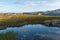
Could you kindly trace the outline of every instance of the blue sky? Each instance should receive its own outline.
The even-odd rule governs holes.
[[[20,12],[30,12],[43,11],[51,10],[60,9],[60,0],[0,0],[0,12],[17,12],[15,13]]]

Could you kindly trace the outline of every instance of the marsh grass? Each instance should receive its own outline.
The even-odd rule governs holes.
[[[19,26],[23,24],[21,23],[27,22],[27,24],[38,24],[43,23],[44,20],[49,20],[56,19],[60,19],[60,16],[50,16],[38,15],[34,15],[22,14],[8,14],[10,15],[6,14],[5,15],[1,15],[0,18],[0,26],[18,26],[19,24]]]
[[[0,33],[0,40],[17,40],[17,33],[12,31],[9,31],[5,33]]]

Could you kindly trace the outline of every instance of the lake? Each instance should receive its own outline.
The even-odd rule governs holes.
[[[14,31],[18,33],[18,40],[60,40],[60,28],[58,27],[50,27],[39,24],[34,24],[36,25],[25,25],[20,27],[16,27],[12,28],[11,26],[11,28],[7,28],[3,30],[0,30],[0,33],[10,31]]]

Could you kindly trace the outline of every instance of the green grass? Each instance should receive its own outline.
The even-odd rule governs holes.
[[[10,31],[5,33],[0,33],[0,40],[17,40],[17,33],[13,32],[14,31]]]
[[[21,14],[15,14],[17,15],[13,14],[9,14],[3,15],[0,14],[0,29],[3,25],[3,27],[12,26],[19,26],[23,24],[21,23],[27,22],[29,24],[36,24],[43,23],[43,21],[48,20],[56,19],[60,19],[60,16],[49,16],[37,15],[33,15]]]

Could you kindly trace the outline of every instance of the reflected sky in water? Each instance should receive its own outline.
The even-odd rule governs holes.
[[[8,28],[3,30],[0,30],[0,33],[9,31],[13,31],[12,30],[18,33],[18,40],[59,40],[60,38],[60,28],[56,27],[49,27],[39,24],[35,24],[37,25],[25,25],[21,27]]]

